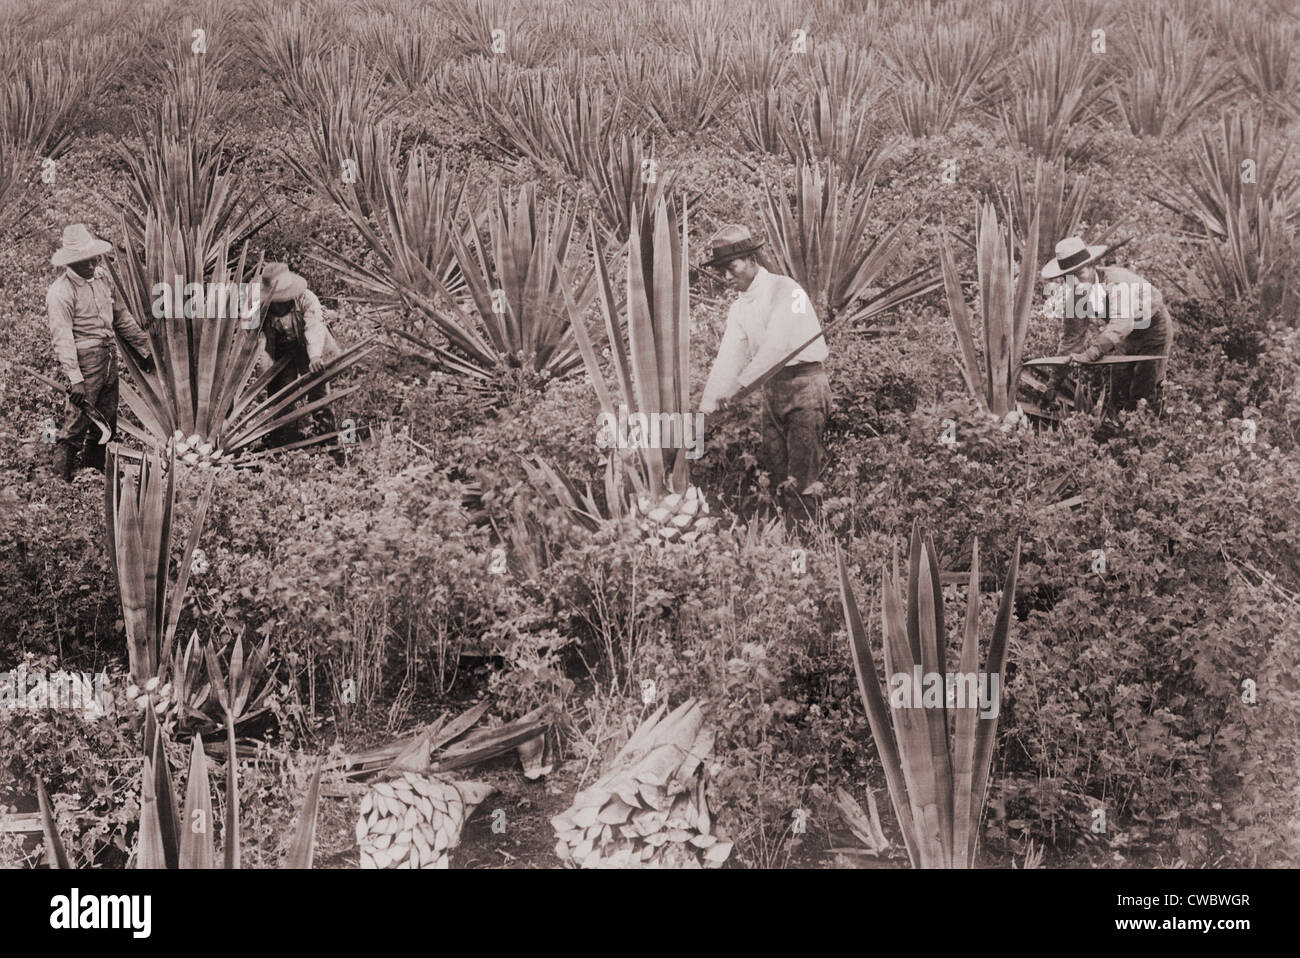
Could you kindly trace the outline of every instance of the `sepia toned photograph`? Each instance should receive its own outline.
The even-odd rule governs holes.
[[[916,869],[1109,873],[1094,920],[1111,928],[1249,930],[1251,899],[1228,873],[1300,867],[1300,3],[1278,0],[3,0],[0,20],[0,879],[42,892],[33,924],[150,937],[148,901],[46,873],[194,869],[334,871],[315,896],[356,870],[717,870],[821,873],[827,886]],[[1198,897],[1122,875],[1203,873]]]

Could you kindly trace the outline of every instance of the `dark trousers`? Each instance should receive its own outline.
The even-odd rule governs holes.
[[[292,337],[272,337],[268,342],[268,352],[273,363],[285,355],[292,357],[290,363],[275,375],[268,387],[268,396],[274,394],[310,372],[310,363],[305,344]],[[305,417],[272,431],[267,438],[267,444],[273,446],[281,445],[314,435],[337,431],[332,411],[329,406],[324,406]],[[301,401],[310,402],[324,398],[328,393],[328,385],[323,383],[307,392]]]
[[[763,389],[764,399],[762,416],[763,458],[774,489],[791,477],[794,481],[794,495],[801,496],[820,477],[824,460],[823,433],[831,405],[831,392],[828,378],[821,363],[804,363],[794,366],[788,366],[769,381]]]
[[[1140,399],[1146,399],[1148,404],[1154,411],[1158,412],[1162,379],[1158,378],[1157,370],[1160,364],[1153,361],[1117,365],[1111,368],[1110,397],[1110,408],[1114,410],[1135,411]]]
[[[86,404],[97,410],[114,431],[110,441],[115,437],[119,396],[116,346],[112,341],[107,341],[100,345],[78,350],[78,363],[84,380]],[[83,410],[69,399],[66,404],[64,423],[58,434],[54,454],[55,472],[69,479],[75,471],[79,456],[84,465],[102,470],[104,466],[106,446],[99,443],[100,432]]]
[[[1159,411],[1161,389],[1169,362],[1167,358],[1162,361],[1148,361],[1114,366],[1111,371],[1111,404],[1114,409],[1131,411],[1136,409],[1139,399],[1146,399],[1152,410]],[[1121,346],[1121,352],[1130,355],[1153,355],[1162,354],[1168,357],[1172,350],[1174,334],[1172,320],[1166,315],[1159,315],[1160,322],[1145,330],[1135,331]]]
[[[1162,361],[1114,364],[1103,368],[1109,372],[1107,413],[1136,410],[1139,399],[1145,399],[1152,410],[1159,413],[1162,388],[1168,366],[1168,358]],[[1171,355],[1174,333],[1172,322],[1167,315],[1160,315],[1158,324],[1146,330],[1138,330],[1121,343],[1114,355]],[[1067,324],[1066,335],[1059,349],[1064,356],[1084,349],[1083,338]],[[1054,367],[1050,383],[1053,391],[1066,391],[1073,370],[1068,367]]]

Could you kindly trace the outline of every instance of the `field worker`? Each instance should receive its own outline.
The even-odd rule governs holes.
[[[94,237],[83,223],[64,227],[61,247],[52,255],[51,265],[66,267],[47,289],[46,305],[55,354],[71,385],[64,424],[58,434],[54,454],[54,472],[70,482],[81,456],[85,466],[104,471],[106,445],[99,444],[100,430],[90,430],[91,421],[84,407],[95,408],[115,434],[120,383],[114,331],[132,348],[145,372],[154,371],[149,338],[115,295],[105,269],[100,266],[100,257],[111,250],[111,243]]]
[[[1055,257],[1044,266],[1040,274],[1047,280],[1064,279],[1066,284],[1064,337],[1059,351],[1075,363],[1095,362],[1099,357],[1112,353],[1124,355],[1164,355],[1164,360],[1119,364],[1111,368],[1111,407],[1117,409],[1135,410],[1139,399],[1144,399],[1157,410],[1173,341],[1174,326],[1158,289],[1130,270],[1115,266],[1096,266],[1108,247],[1086,245],[1080,237],[1069,237],[1056,244]],[[1105,319],[1107,324],[1094,336],[1090,335],[1095,326],[1092,319]]]
[[[784,366],[764,384],[762,416],[763,460],[772,477],[773,491],[792,476],[798,501],[806,507],[803,497],[812,494],[812,486],[819,480],[824,458],[822,438],[831,403],[829,380],[822,364],[829,352],[824,338],[815,338],[822,330],[810,299],[793,279],[769,272],[754,259],[763,244],[743,226],[728,225],[710,240],[711,257],[704,265],[719,272],[728,287],[740,293],[728,310],[724,334],[704,390],[700,410],[707,414],[723,407],[729,398],[784,360]],[[786,359],[796,348],[814,340],[793,358]]]
[[[268,387],[269,397],[303,376],[318,372],[339,353],[338,347],[325,322],[320,302],[303,277],[291,271],[286,263],[265,263],[262,276],[261,300],[267,310],[263,330],[267,357],[273,363],[287,355],[291,360],[272,380]],[[336,428],[330,406],[323,406],[307,416],[314,425],[316,434],[335,432]],[[295,440],[302,433],[303,419],[272,432],[268,438],[268,445],[281,445]],[[309,390],[304,398],[308,403],[325,398],[328,385],[322,383]]]

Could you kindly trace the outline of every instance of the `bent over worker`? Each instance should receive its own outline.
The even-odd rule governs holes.
[[[799,501],[811,494],[824,466],[823,433],[831,405],[831,391],[823,363],[829,352],[810,298],[794,279],[769,272],[754,258],[764,244],[741,225],[724,226],[711,240],[711,257],[704,265],[719,272],[727,286],[739,294],[728,309],[725,332],[702,394],[701,412],[711,413],[784,359],[784,366],[763,385],[762,431],[764,464],[776,489],[791,477]],[[787,356],[804,343],[809,345],[788,361]]]
[[[261,299],[267,303],[267,321],[264,327],[266,353],[272,364],[284,356],[290,356],[290,362],[277,373],[268,386],[268,396],[273,395],[303,376],[319,371],[339,353],[338,347],[325,322],[319,298],[309,289],[306,279],[291,271],[286,263],[265,263],[263,269]],[[316,409],[309,416],[318,434],[336,431],[332,410],[327,405]],[[280,445],[293,440],[302,430],[283,426],[268,437],[269,445]],[[325,398],[328,391],[324,382],[307,391],[305,400],[309,403]]]
[[[1067,285],[1064,334],[1060,350],[1074,362],[1093,362],[1105,355],[1162,355],[1164,360],[1119,364],[1111,368],[1111,407],[1133,411],[1141,398],[1158,409],[1161,387],[1165,381],[1175,328],[1159,290],[1133,271],[1121,267],[1096,265],[1109,248],[1086,245],[1080,237],[1069,237],[1056,244],[1056,256],[1043,267],[1041,274],[1045,280],[1062,279]],[[1093,319],[1106,319],[1105,327],[1094,333]]]
[[[117,297],[105,270],[100,265],[100,257],[111,250],[111,243],[94,237],[83,223],[64,227],[61,246],[52,256],[51,265],[66,267],[47,289],[46,304],[54,351],[69,382],[69,397],[63,426],[58,433],[54,453],[54,472],[66,480],[72,480],[80,457],[85,466],[103,471],[105,466],[105,446],[98,442],[98,433],[90,433],[91,420],[85,411],[87,407],[97,410],[116,436],[119,376],[115,330],[138,356],[145,373],[155,369],[148,337]]]

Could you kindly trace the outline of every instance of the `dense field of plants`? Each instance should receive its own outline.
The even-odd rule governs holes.
[[[881,670],[882,570],[907,550],[915,522],[926,531],[951,662],[962,652],[963,620],[990,636],[1009,581],[1005,682],[975,860],[984,866],[1300,866],[1300,246],[1300,10],[1284,0],[621,0],[614,2],[171,0],[85,4],[54,0],[7,8],[0,31],[0,667],[108,673],[105,713],[0,706],[0,811],[36,813],[39,781],[71,865],[167,863],[169,796],[216,804],[216,834],[246,868],[313,859],[301,798],[316,807],[315,865],[347,868],[374,854],[377,799],[342,772],[343,759],[475,708],[469,740],[424,741],[424,755],[496,788],[445,794],[469,818],[452,866],[555,867],[582,842],[583,789],[612,781],[629,736],[662,705],[688,742],[707,740],[708,844],[730,868],[909,863],[855,669],[843,594],[854,593]],[[58,378],[44,308],[60,229],[78,221],[115,244],[111,278],[139,317],[157,277],[248,278],[266,261],[287,261],[322,299],[343,353],[325,369],[340,427],[338,460],[311,446],[238,460],[287,412],[240,375],[200,396],[164,326],[149,330],[160,372],[123,401],[123,450],[109,468],[157,470],[140,496],[51,477],[48,449],[64,398],[26,371]],[[722,333],[729,295],[699,264],[717,228],[736,221],[766,237],[768,266],[800,281],[827,327],[834,398],[820,516],[791,524],[755,458],[760,430],[745,412],[709,416],[699,459],[665,449],[624,454],[597,440],[601,410],[693,411]],[[1126,242],[1118,258],[1161,288],[1177,327],[1163,409],[1011,426],[1018,366],[999,394],[982,331],[990,297],[976,286],[976,258],[1002,244],[1007,292],[1028,269],[1016,357],[1056,354],[1060,334],[1035,277],[1067,234]],[[0,862],[25,868],[49,860],[37,836],[0,830]],[[883,842],[867,857],[851,820],[843,794],[865,809],[879,798]],[[129,530],[152,507],[175,518],[158,554]],[[176,429],[230,454],[215,461],[172,459]],[[217,369],[253,368],[231,325]],[[968,306],[977,356],[964,357],[953,324]],[[147,378],[128,358],[123,384]]]

